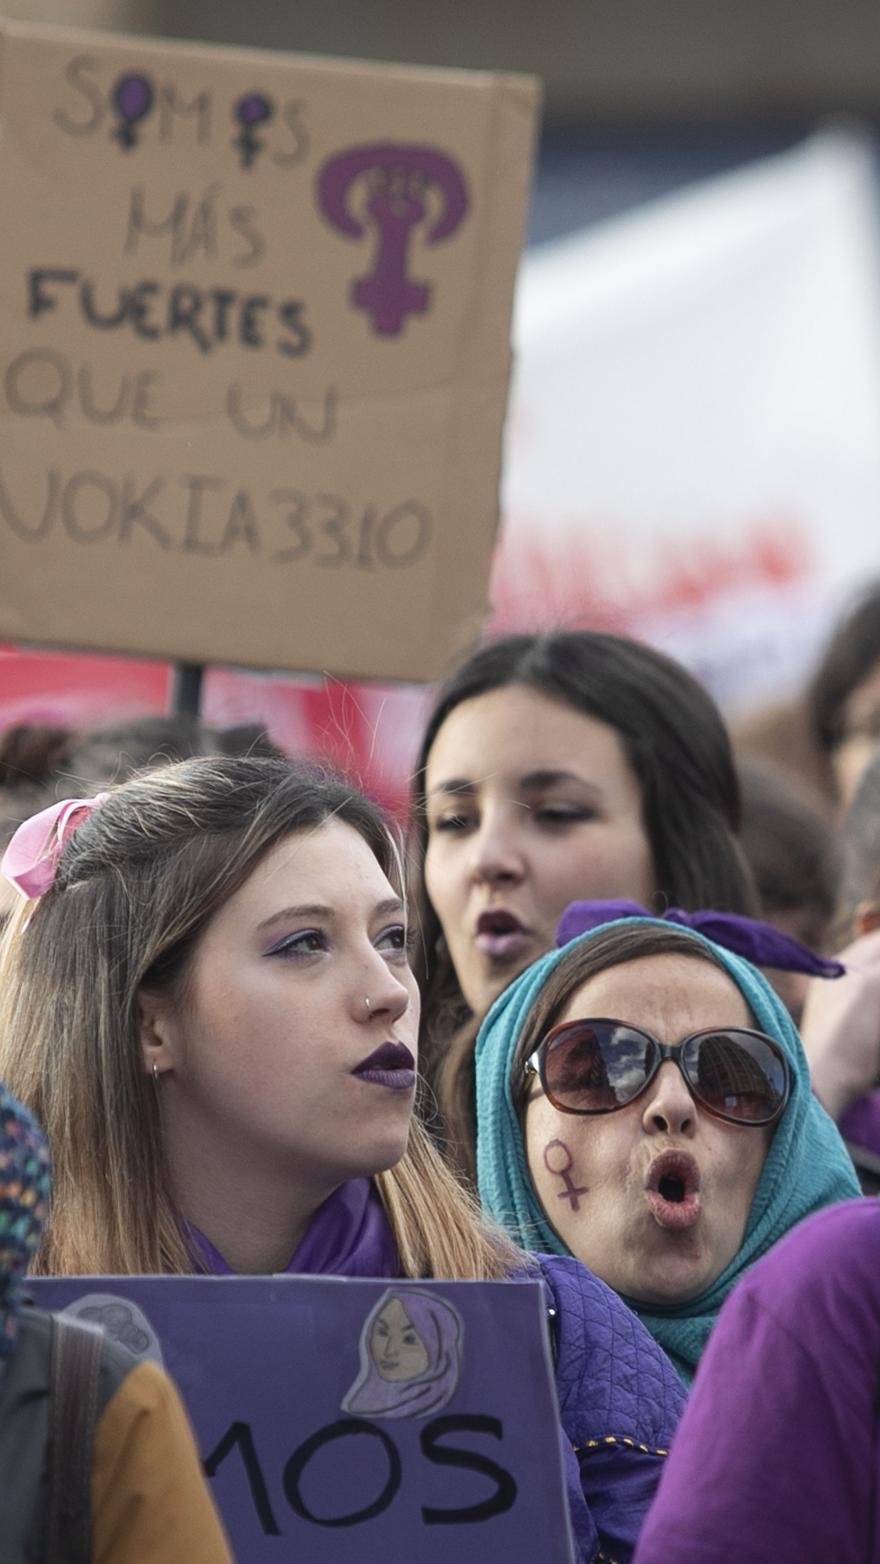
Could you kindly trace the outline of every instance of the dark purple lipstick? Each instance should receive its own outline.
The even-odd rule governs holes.
[[[412,1090],[416,1080],[414,1055],[403,1043],[387,1041],[375,1050],[351,1072],[360,1079],[375,1084],[397,1090]]]

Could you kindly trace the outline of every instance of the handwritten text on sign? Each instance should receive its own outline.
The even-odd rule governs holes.
[[[100,1325],[137,1355],[163,1362],[184,1396],[236,1556],[253,1564],[285,1557],[282,1538],[312,1564],[407,1560],[446,1564],[452,1542],[458,1564],[482,1564],[489,1557],[530,1564],[539,1556],[563,1564],[571,1557],[542,1287],[534,1283],[393,1283],[282,1277],[265,1280],[245,1278],[82,1278],[34,1283],[35,1300],[41,1307],[62,1308]]]
[[[0,233],[0,298],[7,348],[0,358],[0,421],[8,427],[0,459],[0,537],[7,569],[0,587],[0,635],[191,658],[391,677],[429,677],[480,621],[495,523],[501,424],[506,394],[510,297],[523,213],[535,95],[529,82],[153,44],[66,34],[14,26],[3,30],[1,198],[17,218]]]

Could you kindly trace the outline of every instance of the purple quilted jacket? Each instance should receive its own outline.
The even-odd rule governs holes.
[[[666,1452],[686,1399],[682,1383],[656,1341],[616,1294],[574,1258],[534,1256],[553,1299],[556,1379],[563,1435],[563,1453],[577,1557],[582,1564],[627,1564],[632,1559],[638,1534],[658,1484]]]

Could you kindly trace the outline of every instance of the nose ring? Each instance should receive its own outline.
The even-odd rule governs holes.
[[[372,1015],[371,1014],[371,1002],[369,997],[365,997],[364,1001],[366,1008],[368,1016]]]

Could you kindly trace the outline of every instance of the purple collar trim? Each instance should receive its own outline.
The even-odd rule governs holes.
[[[557,929],[556,942],[558,947],[604,924],[628,917],[657,918],[692,929],[757,966],[800,972],[826,978],[839,978],[846,970],[842,963],[818,956],[798,941],[767,923],[747,916],[711,910],[690,912],[675,908],[668,909],[665,914],[655,914],[637,903],[626,900],[575,901],[565,909]]]
[[[284,1274],[325,1274],[358,1277],[397,1277],[401,1273],[395,1242],[380,1197],[372,1180],[360,1177],[342,1185],[319,1208],[285,1269]],[[221,1254],[193,1224],[185,1223],[185,1236],[199,1270],[209,1275],[222,1276],[235,1274]]]

